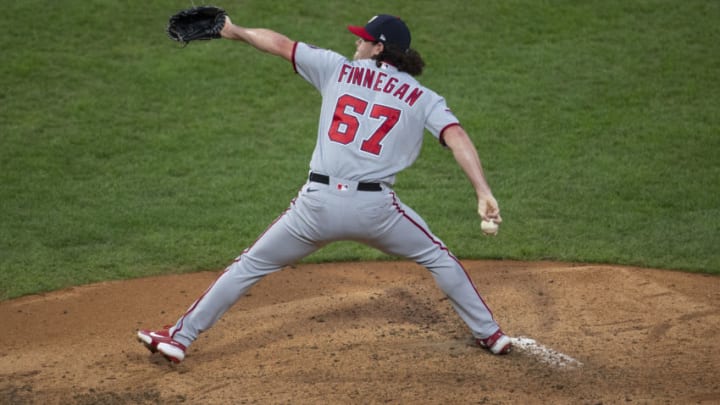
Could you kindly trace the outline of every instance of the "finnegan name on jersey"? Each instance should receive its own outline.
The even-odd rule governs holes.
[[[423,90],[405,83],[396,88],[399,81],[397,78],[393,77],[386,81],[388,74],[368,68],[356,67],[348,64],[344,64],[339,73],[338,82],[344,81],[349,84],[353,84],[367,88],[375,91],[387,93],[403,101],[412,107],[423,93]]]

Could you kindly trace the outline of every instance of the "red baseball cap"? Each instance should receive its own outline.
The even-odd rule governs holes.
[[[410,48],[411,38],[410,32],[406,24],[398,17],[385,14],[373,16],[364,27],[358,26],[348,26],[348,30],[352,33],[361,38],[368,41],[373,41],[397,45],[404,51]]]

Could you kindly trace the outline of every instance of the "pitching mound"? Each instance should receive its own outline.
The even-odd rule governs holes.
[[[450,404],[473,403],[510,404],[533,403],[719,403],[720,327],[720,277],[636,268],[543,263],[465,261],[465,266],[506,332],[514,337],[515,350],[507,356],[493,356],[474,345],[467,330],[424,268],[406,262],[305,265],[288,268],[263,280],[189,349],[185,362],[173,366],[158,355],[152,355],[134,339],[137,328],[157,328],[174,321],[219,274],[211,272],[97,284],[0,303],[3,332],[0,336],[0,404],[90,404],[185,403],[220,404],[407,403]]]

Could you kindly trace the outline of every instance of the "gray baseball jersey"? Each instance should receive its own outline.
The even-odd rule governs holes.
[[[393,66],[384,63],[379,69],[374,60],[350,61],[333,51],[315,48],[303,43],[297,43],[294,55],[295,70],[321,93],[323,101],[319,120],[317,142],[310,165],[312,171],[331,174],[346,179],[362,181],[377,181],[393,184],[395,175],[412,164],[416,160],[422,145],[424,128],[437,138],[447,126],[458,124],[457,118],[450,112],[443,98],[433,91],[423,86],[409,74],[399,71]]]
[[[243,252],[177,322],[170,332],[174,340],[188,347],[202,331],[209,328],[257,282],[265,276],[301,259],[333,241],[348,240],[360,242],[389,254],[413,260],[428,269],[457,312],[476,338],[486,338],[500,329],[462,265],[439,238],[432,233],[423,219],[400,200],[392,188],[397,173],[411,165],[419,154],[425,128],[435,137],[440,138],[444,129],[459,122],[439,95],[418,83],[413,77],[387,64],[377,67],[374,60],[351,61],[331,51],[296,42],[293,57],[293,69],[322,93],[322,107],[318,126],[317,141],[310,164],[311,176],[287,209],[253,244]]]

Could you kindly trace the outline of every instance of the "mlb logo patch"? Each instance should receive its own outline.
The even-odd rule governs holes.
[[[349,190],[349,185],[345,184],[338,183],[337,186],[337,190],[341,191],[345,191]]]

